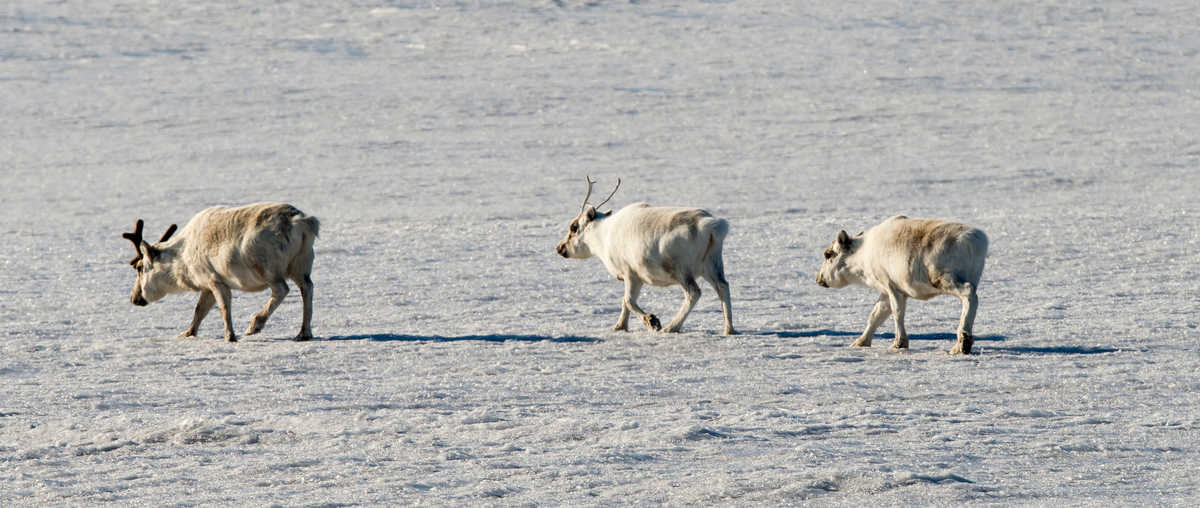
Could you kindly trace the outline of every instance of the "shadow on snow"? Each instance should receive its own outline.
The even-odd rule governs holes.
[[[381,334],[370,334],[339,336],[333,336],[326,339],[332,341],[357,340],[366,340],[380,342],[460,342],[464,341],[487,342],[495,342],[499,343],[512,341],[523,342],[583,343],[599,343],[601,339],[579,336],[563,336],[557,337],[547,336],[496,334],[452,336],[392,334],[385,333]]]
[[[775,332],[767,331],[756,333],[758,335],[773,335],[783,338],[841,337],[860,337],[861,332],[820,329],[809,331],[783,331]],[[954,333],[931,333],[927,334],[909,334],[909,341],[922,340],[937,340],[956,341],[958,336]],[[1007,339],[1001,335],[981,335],[975,337],[975,342],[1000,342]],[[895,336],[891,333],[878,333],[873,336],[873,340],[878,339],[893,340]]]
[[[1121,352],[1122,350],[1116,348],[1106,347],[1064,346],[1031,347],[1029,346],[1015,346],[1013,347],[989,347],[988,352],[1019,355],[1027,354],[1034,355],[1088,355],[1105,354]]]
[[[991,353],[1021,355],[1090,355],[1107,354],[1121,352],[1121,349],[1110,347],[1068,346],[1010,346],[996,345],[986,347],[987,352]],[[751,332],[755,335],[768,336],[777,336],[781,338],[847,337],[858,337],[861,332],[831,330],[827,329],[806,331],[773,331]],[[931,333],[909,335],[909,340],[930,340],[957,341],[957,335],[953,333]],[[975,337],[976,343],[983,342],[1002,342],[1008,339],[1002,335],[984,335]],[[875,335],[874,339],[894,340],[894,333],[881,333]]]

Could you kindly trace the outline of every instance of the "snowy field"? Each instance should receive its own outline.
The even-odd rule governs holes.
[[[1200,9],[1192,1],[990,2],[594,1],[5,1],[0,14],[0,506],[96,505],[258,506],[457,505],[1200,505],[1200,298]],[[316,249],[314,342],[292,343],[300,322],[300,293],[294,290],[261,334],[226,344],[216,311],[193,340],[174,337],[188,325],[196,296],[174,296],[143,309],[130,305],[132,248],[120,235],[144,217],[149,238],[209,205],[287,200],[323,221]],[[724,253],[739,336],[721,336],[720,306],[709,286],[680,335],[612,332],[622,288],[596,261],[563,260],[553,251],[583,198],[585,173],[606,193],[618,176],[625,181],[613,202],[703,206],[732,223]],[[875,296],[865,289],[829,290],[813,283],[823,250],[841,228],[855,233],[898,213],[961,220],[987,231],[992,245],[981,288],[975,355],[949,357],[960,303],[948,297],[909,304],[910,352],[889,351],[890,319],[873,349],[847,349],[864,325]],[[683,297],[677,288],[647,288],[641,303],[660,316],[673,314]],[[239,334],[267,295],[238,293],[232,302]]]

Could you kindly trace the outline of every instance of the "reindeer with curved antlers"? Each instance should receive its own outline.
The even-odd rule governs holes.
[[[734,334],[729,286],[725,278],[722,256],[723,242],[729,228],[728,221],[713,216],[704,209],[675,207],[652,207],[644,203],[631,204],[616,212],[599,212],[599,208],[610,200],[620,186],[620,178],[609,197],[597,205],[588,205],[594,181],[588,177],[586,195],[578,215],[570,224],[567,235],[557,246],[557,251],[562,257],[583,259],[595,256],[599,258],[610,273],[626,285],[619,318],[613,330],[626,330],[630,312],[637,314],[649,329],[666,332],[678,332],[701,294],[696,278],[704,278],[713,286],[721,300],[724,319],[724,334]],[[658,286],[680,285],[683,289],[685,300],[677,315],[664,328],[656,315],[645,312],[636,302],[643,284]]]
[[[289,291],[286,280],[291,280],[300,288],[303,300],[303,317],[301,329],[295,339],[302,341],[312,339],[311,324],[313,285],[310,276],[314,258],[313,245],[319,231],[319,219],[304,214],[293,206],[280,203],[260,203],[234,208],[218,206],[201,211],[175,237],[176,225],[172,224],[158,242],[151,244],[142,238],[143,221],[139,218],[133,232],[121,235],[134,244],[138,254],[130,263],[139,273],[130,300],[136,306],[146,306],[170,293],[197,291],[201,293],[190,327],[180,337],[195,336],[202,321],[215,304],[219,306],[224,320],[226,341],[235,342],[230,309],[233,290],[255,292],[270,288],[271,297],[265,306],[257,313],[246,331],[247,335],[257,334]]]

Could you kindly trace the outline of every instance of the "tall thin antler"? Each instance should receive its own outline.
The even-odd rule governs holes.
[[[613,190],[607,198],[595,207],[598,209],[610,200],[618,189],[621,183],[621,179],[618,177],[616,185]]]
[[[592,187],[595,181],[591,180],[590,175],[585,177],[587,184],[587,192],[583,201],[581,205],[581,213],[585,210],[592,192]]]

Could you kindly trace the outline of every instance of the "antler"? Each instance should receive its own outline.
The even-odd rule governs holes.
[[[591,180],[590,175],[584,177],[587,182],[587,191],[584,199],[581,205],[581,213],[585,210],[592,192],[592,187],[595,181]]]
[[[595,207],[598,209],[610,200],[618,189],[621,183],[621,179],[618,177],[616,185],[613,190],[607,198]]]
[[[177,224],[171,224],[159,241],[160,243],[168,240],[177,229]]]
[[[140,254],[140,246],[143,241],[143,228],[144,224],[142,219],[138,219],[135,226],[135,230],[131,232],[122,233],[122,237],[131,241],[134,245],[135,249],[139,249]]]
[[[590,179],[590,175],[585,177],[587,184],[587,192],[581,206],[581,214],[586,208],[592,192],[592,185],[597,182]],[[616,191],[618,190],[622,179],[618,178],[617,183],[613,190],[606,199],[595,206],[595,208],[599,208],[609,201],[614,196]]]

